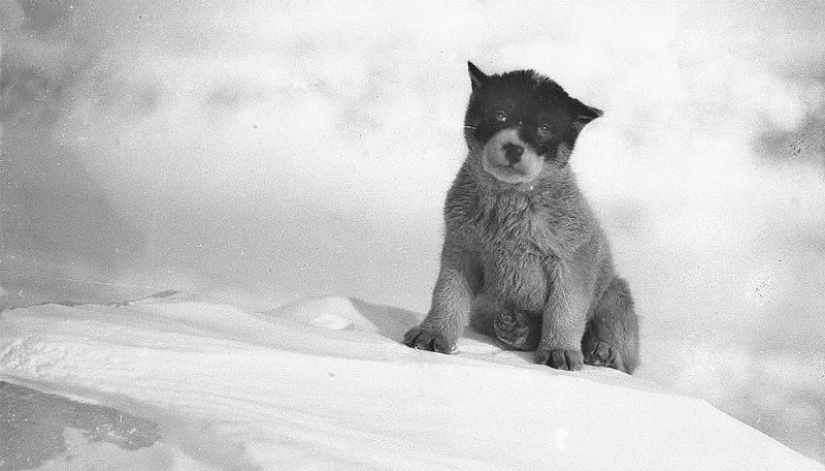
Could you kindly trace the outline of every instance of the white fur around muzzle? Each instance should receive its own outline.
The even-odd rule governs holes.
[[[496,133],[484,147],[482,158],[483,167],[486,172],[503,182],[514,184],[531,182],[537,178],[542,170],[544,159],[539,155],[526,143],[518,137],[518,130],[510,128]],[[507,160],[505,153],[505,147],[508,143],[523,147],[524,151],[519,162],[512,164]]]

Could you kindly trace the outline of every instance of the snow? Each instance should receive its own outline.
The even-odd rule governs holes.
[[[30,421],[60,429],[64,445],[39,458],[39,469],[109,469],[160,470],[218,469],[487,470],[525,469],[673,469],[812,470],[825,468],[698,400],[675,394],[660,387],[611,370],[588,367],[580,373],[559,372],[533,363],[528,354],[502,351],[494,341],[475,334],[463,339],[456,354],[445,355],[408,349],[399,342],[405,329],[417,321],[405,311],[338,297],[301,300],[260,313],[180,293],[113,306],[52,304],[7,310],[0,321],[0,378],[7,383],[5,407],[22,391],[41,403],[3,423],[7,432],[13,422]],[[42,427],[3,439],[45,444]],[[140,446],[125,447],[124,429],[139,439]],[[51,395],[27,393],[27,386]],[[103,429],[109,439],[91,433]]]

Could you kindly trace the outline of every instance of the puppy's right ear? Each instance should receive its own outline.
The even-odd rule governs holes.
[[[480,87],[483,83],[487,81],[488,77],[476,67],[473,63],[468,61],[468,66],[470,78],[471,78],[472,90],[475,90]]]

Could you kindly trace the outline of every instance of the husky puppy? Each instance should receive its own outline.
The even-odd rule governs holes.
[[[431,309],[421,325],[406,332],[404,343],[410,347],[445,353],[451,352],[467,324],[515,349],[536,351],[536,362],[558,369],[579,370],[585,364],[607,366],[632,374],[638,362],[639,341],[638,322],[628,284],[616,275],[606,237],[577,183],[568,163],[579,133],[587,123],[602,115],[601,111],[569,96],[557,83],[533,71],[521,70],[488,76],[468,62],[472,89],[465,118],[465,139],[470,151],[447,196],[444,212],[446,230],[439,275],[433,292]]]

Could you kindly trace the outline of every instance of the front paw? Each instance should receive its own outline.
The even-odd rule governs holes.
[[[426,329],[419,326],[411,329],[404,335],[404,343],[408,346],[412,348],[437,352],[442,353],[448,353],[452,352],[455,346],[455,340],[450,340],[442,333],[438,331]]]
[[[537,363],[549,366],[556,369],[571,371],[577,371],[582,369],[583,365],[583,355],[580,350],[555,348],[539,348],[536,353]]]

